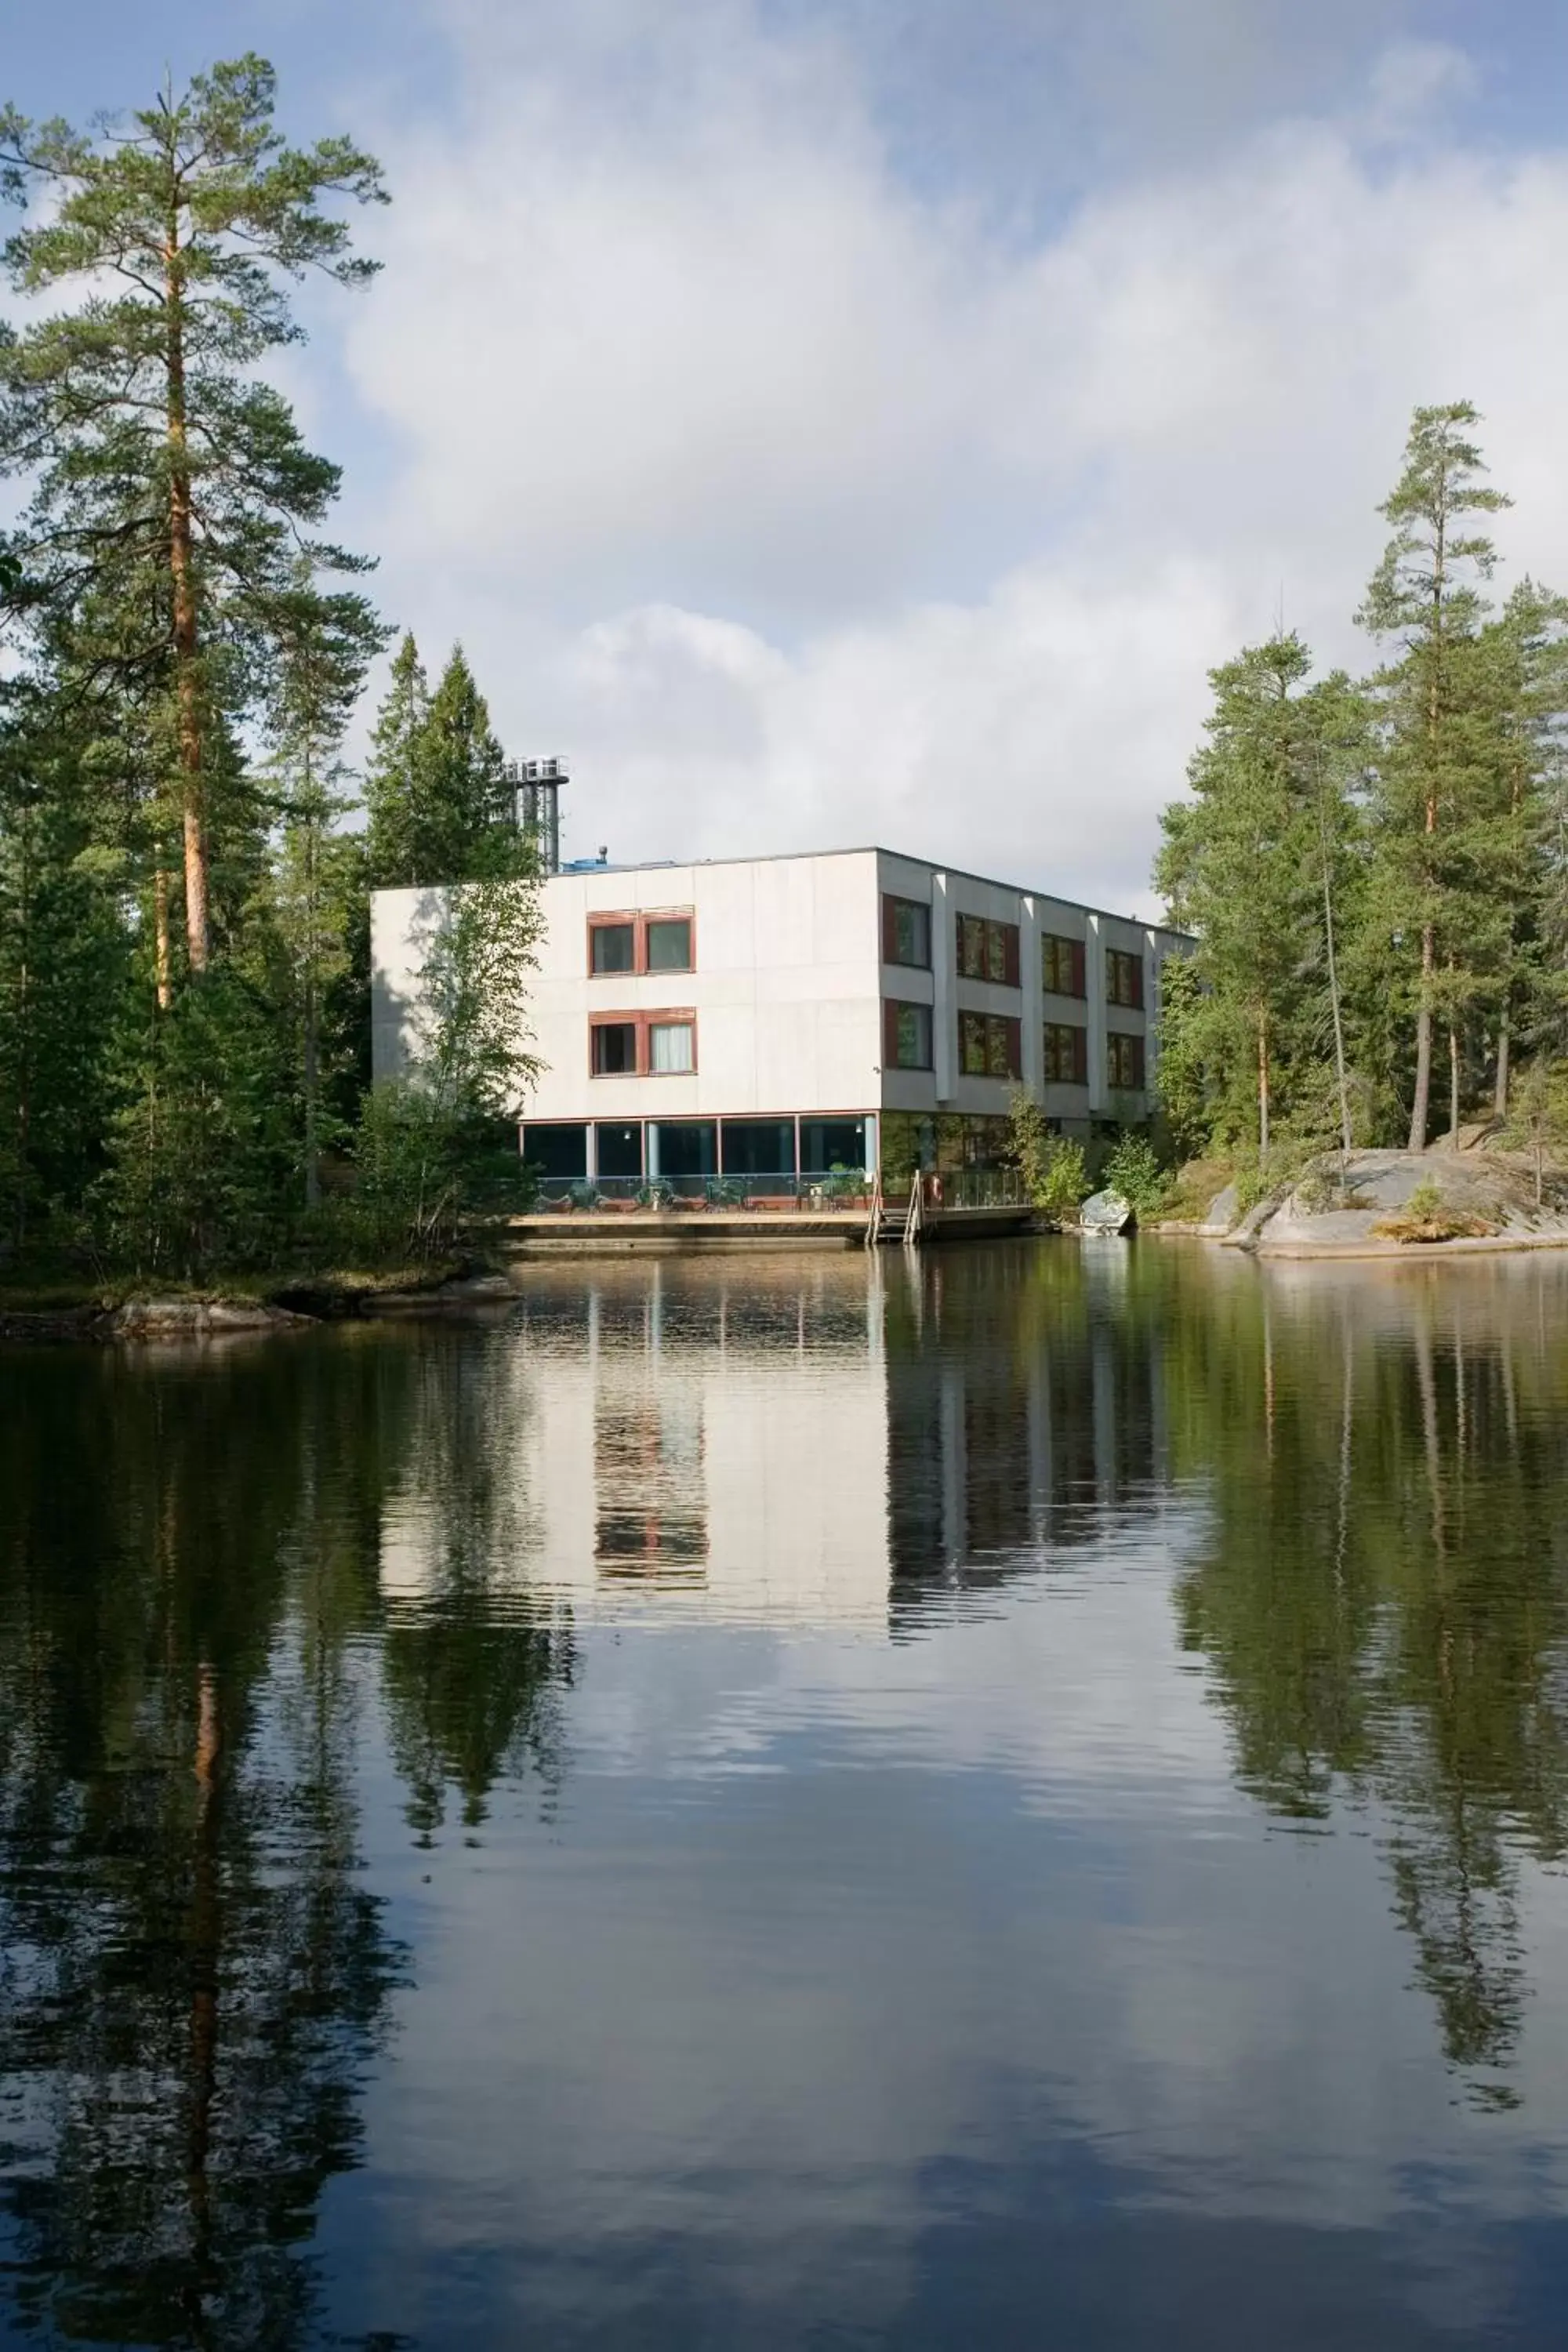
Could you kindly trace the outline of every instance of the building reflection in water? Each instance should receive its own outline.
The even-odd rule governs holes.
[[[394,1499],[384,1539],[384,1583],[389,1594],[417,1604],[439,1586],[454,1505],[453,1473],[496,1489],[488,1576],[494,1598],[597,1610],[669,1602],[716,1619],[888,1628],[933,1590],[989,1582],[1160,1507],[1164,1451],[1162,1357],[1126,1288],[1124,1252],[969,1255],[957,1277],[939,1255],[921,1264],[857,1255],[525,1270],[517,1309],[467,1354],[466,1379],[484,1401],[440,1476],[426,1462]]]

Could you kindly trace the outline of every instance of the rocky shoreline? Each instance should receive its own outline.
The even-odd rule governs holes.
[[[100,1297],[35,1307],[0,1305],[0,1341],[186,1343],[214,1342],[315,1329],[332,1322],[448,1315],[511,1302],[518,1294],[503,1274],[451,1276],[424,1286],[385,1287],[351,1282],[307,1281],[281,1285],[273,1297],[139,1296],[110,1301]]]
[[[1363,1150],[1326,1156],[1243,1213],[1234,1186],[1215,1196],[1202,1222],[1153,1228],[1205,1238],[1260,1257],[1428,1261],[1434,1258],[1568,1247],[1568,1171],[1543,1171],[1538,1202],[1535,1171],[1527,1157],[1475,1145],[1466,1150],[1439,1145],[1422,1152]]]

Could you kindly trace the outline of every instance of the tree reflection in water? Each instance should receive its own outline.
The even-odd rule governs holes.
[[[193,1359],[37,1355],[6,1387],[0,1429],[0,2077],[6,2084],[12,2294],[19,2324],[51,2337],[255,2347],[304,2341],[314,2292],[306,2247],[322,2183],[358,2159],[358,2084],[381,2032],[399,1960],[359,1874],[344,1643],[375,1615],[378,1432],[398,1418],[398,1370],[384,1351],[342,1349],[288,1358],[275,1349]]]
[[[1529,1992],[1517,1898],[1521,1860],[1561,1861],[1568,1825],[1568,1352],[1557,1342],[1568,1268],[1529,1259],[1437,1267],[1264,1267],[1228,1254],[1152,1242],[977,1253],[889,1283],[888,1323],[894,1625],[917,1631],[934,1596],[1063,1569],[1183,1495],[1200,1502],[1204,1539],[1176,1586],[1181,1641],[1208,1662],[1212,1689],[1232,1728],[1237,1779],[1276,1814],[1306,1829],[1349,1802],[1376,1818],[1399,1918],[1416,1943],[1418,1978],[1436,2004],[1446,2053],[1477,2101],[1510,2105],[1518,2095],[1509,2074]]]
[[[445,1821],[448,1789],[458,1793],[462,1825],[471,1834],[480,1826],[497,1778],[531,1767],[539,1774],[549,1811],[563,1769],[563,1695],[574,1679],[575,1656],[570,1623],[528,1587],[524,1572],[537,1554],[537,1524],[522,1469],[521,1425],[529,1406],[513,1332],[505,1325],[479,1331],[435,1328],[420,1334],[405,1447],[388,1501],[388,1550],[398,1559],[382,1640],[382,1676],[395,1759],[408,1788],[407,1818],[426,1844]]]
[[[1397,1915],[1416,1942],[1419,1979],[1437,2005],[1446,2053],[1479,2102],[1512,2105],[1519,2093],[1509,2076],[1528,1992],[1517,1906],[1520,1860],[1561,1861],[1568,1822],[1563,1664],[1568,1622],[1568,1458],[1560,1438],[1568,1402],[1568,1355],[1547,1337],[1559,1310],[1561,1271],[1527,1261],[1469,1267],[1268,1270],[1169,1320],[1167,1391],[1173,1401],[1176,1470],[1200,1479],[1213,1509],[1210,1537],[1178,1595],[1184,1641],[1209,1659],[1215,1692],[1235,1729],[1238,1778],[1275,1811],[1304,1824],[1328,1818],[1339,1796],[1368,1808],[1384,1838]]]

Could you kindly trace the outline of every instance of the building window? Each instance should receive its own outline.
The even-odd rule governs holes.
[[[638,1025],[635,1020],[595,1022],[590,1025],[591,1069],[594,1076],[635,1076],[638,1067],[637,1046]]]
[[[652,1075],[690,1074],[695,1068],[695,1028],[691,1020],[653,1021],[648,1025],[649,1055],[648,1067]]]
[[[646,969],[650,971],[685,971],[693,969],[691,919],[688,916],[648,918],[646,926]]]
[[[628,973],[636,970],[636,926],[632,920],[618,919],[613,921],[594,922],[590,927],[590,969],[595,975]]]
[[[1079,940],[1051,934],[1042,934],[1042,985],[1045,992],[1082,999],[1087,996],[1084,942]]]
[[[885,894],[883,898],[883,961],[889,964],[925,970],[931,969],[931,911],[927,905]]]
[[[525,1164],[536,1171],[545,1181],[580,1181],[586,1177],[586,1126],[582,1123],[531,1123],[524,1129],[521,1155]]]
[[[672,1122],[659,1120],[649,1129],[653,1145],[649,1163],[656,1161],[658,1178],[679,1181],[712,1177],[717,1171],[717,1123],[712,1120]]]
[[[1004,1079],[1021,1078],[1021,1024],[1017,1018],[964,1011],[960,1015],[960,1049],[963,1072],[966,1076]]]
[[[1107,951],[1107,1000],[1113,1004],[1140,1010],[1143,1004],[1142,956],[1112,950]]]
[[[594,1018],[590,1023],[590,1070],[595,1076],[641,1076],[690,1074],[697,1068],[696,1016],[688,1007],[676,1010]]]
[[[1063,1024],[1047,1024],[1044,1033],[1044,1076],[1047,1083],[1087,1085],[1087,1032],[1083,1027]]]
[[[932,1066],[932,1016],[930,1005],[886,1001],[884,1006],[884,1060],[887,1067],[911,1070],[930,1070]]]
[[[1112,1090],[1142,1091],[1145,1082],[1145,1055],[1144,1039],[1139,1035],[1110,1032],[1108,1037],[1108,1084]]]
[[[594,976],[694,970],[694,918],[689,909],[648,914],[628,912],[589,917],[588,969]]]
[[[864,1118],[847,1118],[803,1119],[799,1127],[801,1173],[812,1177],[840,1171],[864,1171],[866,1165],[866,1133]]]
[[[957,918],[957,968],[961,976],[1012,987],[1019,985],[1019,936],[1018,926],[961,913]]]
[[[723,1119],[721,1129],[722,1171],[727,1175],[793,1176],[795,1171],[795,1132],[793,1119]]]
[[[640,1123],[600,1123],[595,1124],[595,1165],[598,1178],[607,1181],[640,1180],[643,1174],[643,1130]]]

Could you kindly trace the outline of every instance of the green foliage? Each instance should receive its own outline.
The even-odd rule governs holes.
[[[1118,1139],[1106,1157],[1101,1172],[1103,1185],[1129,1202],[1141,1218],[1154,1213],[1163,1202],[1170,1189],[1169,1178],[1147,1137],[1134,1133],[1125,1133]]]
[[[1325,1145],[1426,1142],[1439,1038],[1452,1124],[1484,1085],[1500,1117],[1507,1108],[1512,1055],[1568,1046],[1568,604],[1525,580],[1494,617],[1484,597],[1496,553],[1477,523],[1509,502],[1486,484],[1471,407],[1463,403],[1415,411],[1401,478],[1382,510],[1393,532],[1358,618],[1384,643],[1386,664],[1363,688],[1339,676],[1309,686],[1310,657],[1294,636],[1247,650],[1214,673],[1215,708],[1190,773],[1192,796],[1169,809],[1156,876],[1176,920],[1199,935],[1191,966],[1165,967],[1157,1087],[1180,1149],[1236,1157],[1246,1188],[1262,1192]]]
[[[271,68],[247,56],[89,135],[0,111],[0,193],[33,206],[5,250],[10,283],[34,302],[26,325],[0,331],[0,470],[21,478],[22,509],[0,556],[0,621],[16,657],[0,686],[0,1252],[49,1251],[172,1281],[226,1269],[431,1250],[530,1192],[516,1150],[515,1111],[531,1075],[525,999],[539,917],[533,856],[516,833],[500,747],[460,648],[430,694],[410,640],[399,656],[375,748],[368,834],[345,829],[353,803],[342,742],[385,631],[364,596],[328,579],[367,568],[321,537],[339,470],[306,448],[266,363],[298,335],[286,283],[308,271],[357,284],[374,266],[351,256],[344,204],[384,200],[376,165],[346,139],[289,147],[276,130]],[[406,1087],[370,1095],[369,887],[404,877],[482,884],[432,916],[416,1064]]]
[[[1522,1070],[1514,1091],[1510,1119],[1503,1131],[1504,1141],[1530,1153],[1533,1164],[1536,1206],[1543,1206],[1546,1159],[1568,1154],[1568,1063],[1540,1056]]]
[[[406,1077],[368,1090],[354,1150],[360,1199],[379,1241],[397,1231],[414,1251],[428,1255],[447,1249],[478,1218],[530,1205],[536,1183],[519,1158],[515,1122],[521,1100],[539,1066],[528,1045],[527,992],[542,918],[536,880],[520,877],[434,893],[422,940],[418,1024]]]
[[[366,777],[369,861],[373,887],[394,887],[500,879],[526,870],[530,855],[515,826],[501,750],[461,647],[456,646],[433,696],[412,635],[405,635],[395,657],[389,688],[377,720]]]
[[[363,567],[315,535],[338,489],[338,468],[303,446],[286,401],[257,371],[267,355],[300,337],[279,282],[315,268],[348,284],[363,280],[374,266],[350,257],[347,226],[321,211],[322,199],[382,200],[377,165],[342,138],[289,149],[274,128],[274,75],[264,60],[247,54],[92,136],[0,110],[0,184],[17,201],[41,198],[41,216],[9,239],[4,263],[12,286],[41,302],[43,316],[0,341],[0,469],[29,477],[10,611],[67,656],[94,698],[129,696],[144,721],[149,845],[162,860],[183,835],[186,930],[193,971],[208,963],[208,864],[213,839],[240,813],[225,784],[224,730],[267,699],[282,621],[319,572]]]
[[[1016,1088],[1009,1104],[1009,1154],[1020,1171],[1030,1201],[1044,1214],[1058,1223],[1070,1220],[1090,1190],[1082,1147],[1052,1133],[1038,1103],[1022,1088]]]
[[[34,709],[0,736],[0,1247],[45,1246],[72,1218],[102,1165],[102,1139],[113,1101],[110,1045],[131,958],[119,905],[120,860],[93,836],[89,793],[77,746],[51,739],[43,713]]]
[[[1336,898],[1343,914],[1356,826],[1347,791],[1363,719],[1349,681],[1338,675],[1309,688],[1310,656],[1298,637],[1288,635],[1250,649],[1210,673],[1215,699],[1205,744],[1189,766],[1192,798],[1167,808],[1155,877],[1176,924],[1198,933],[1190,967],[1168,966],[1164,981],[1160,1093],[1183,1147],[1253,1145],[1266,1161],[1279,1127],[1299,1113],[1303,1094],[1319,1091],[1333,1022],[1328,934]]]
[[[94,1191],[105,1255],[140,1273],[194,1276],[207,1267],[262,1263],[274,1255],[284,1234],[295,1148],[288,1109],[287,1069],[267,1006],[238,974],[220,966],[200,988],[183,992],[168,1013],[157,1015],[149,1003],[142,1029],[123,1053],[121,1103],[109,1126],[107,1170]]]

